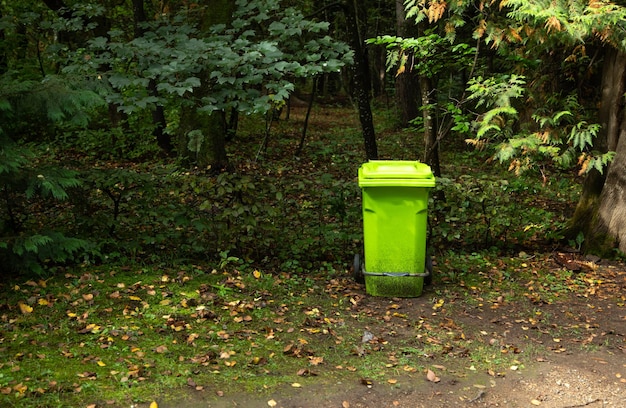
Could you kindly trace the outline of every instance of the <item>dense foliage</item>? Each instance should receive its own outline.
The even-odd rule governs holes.
[[[3,161],[0,170],[3,202],[0,249],[3,268],[43,271],[42,265],[53,265],[72,260],[100,261],[121,256],[117,247],[124,247],[124,256],[145,254],[148,249],[162,250],[165,242],[184,241],[191,231],[203,233],[202,238],[165,253],[177,252],[176,259],[202,252],[229,251],[232,239],[223,237],[223,230],[234,234],[233,217],[246,216],[245,232],[239,238],[245,245],[247,236],[263,238],[264,229],[256,228],[262,205],[248,196],[255,186],[247,180],[224,174],[217,181],[209,179],[190,182],[180,176],[177,164],[165,166],[162,174],[148,169],[137,170],[128,165],[86,161],[86,157],[118,161],[139,160],[159,153],[152,136],[159,130],[159,146],[171,150],[182,112],[263,113],[284,105],[294,87],[295,79],[336,72],[352,58],[346,45],[328,36],[329,23],[306,20],[296,8],[283,8],[278,0],[253,1],[239,1],[229,24],[204,25],[207,8],[190,5],[174,10],[160,10],[157,19],[146,19],[144,10],[95,3],[46,3],[51,9],[36,1],[3,6],[1,31],[4,39],[0,102],[0,145]],[[205,129],[195,128],[183,133],[183,147],[197,154],[213,135]],[[179,197],[180,205],[154,206],[163,192]],[[185,193],[209,194],[194,206]],[[68,164],[62,167],[54,165],[57,156]],[[142,232],[139,241],[133,232],[136,227]],[[205,198],[217,197],[215,206]]]
[[[270,126],[296,89],[308,94],[334,83],[333,92],[342,94],[356,82],[349,67],[356,52],[335,38],[347,38],[348,3],[318,7],[314,2],[266,0],[224,2],[224,16],[196,4],[144,2],[114,5],[107,1],[25,1],[1,4],[0,93],[0,254],[2,269],[39,271],[73,262],[204,260],[247,263],[268,263],[303,268],[322,262],[344,262],[347,254],[360,250],[360,211],[354,175],[363,157],[351,132],[332,130],[333,139],[316,135],[309,140],[310,155],[291,160],[290,121],[276,125],[270,140]],[[432,205],[431,246],[442,251],[451,246],[471,249],[495,246],[503,249],[532,245],[538,238],[558,239],[565,214],[551,214],[547,206],[521,212],[542,188],[534,184],[562,186],[561,199],[575,191],[566,180],[594,169],[602,173],[615,154],[596,141],[603,135],[597,112],[603,47],[621,47],[619,27],[624,9],[609,2],[447,2],[407,0],[405,17],[416,35],[405,38],[380,28],[391,21],[391,4],[367,2],[351,17],[375,39],[358,38],[370,54],[373,94],[381,96],[399,75],[418,77],[423,115],[412,120],[412,131],[392,147],[381,137],[381,157],[415,159],[423,153],[443,170]],[[492,173],[484,179],[449,171],[460,151],[464,160],[494,160],[507,164],[516,176],[528,171],[532,182]],[[233,164],[221,174],[200,156],[207,145],[216,145]],[[396,126],[391,111],[380,109],[378,127],[386,132]],[[478,151],[466,157],[462,143],[472,144]],[[413,135],[425,135],[425,148]],[[231,140],[226,152],[224,132]],[[388,70],[380,69],[386,59]]]

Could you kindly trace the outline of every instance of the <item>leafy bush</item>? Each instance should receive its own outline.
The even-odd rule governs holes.
[[[494,247],[509,249],[521,246],[530,246],[535,241],[545,242],[562,238],[559,233],[565,222],[565,214],[554,214],[551,210],[537,207],[537,197],[544,190],[539,186],[534,186],[526,180],[514,179],[510,180],[489,176],[462,175],[455,179],[439,178],[433,197],[446,197],[442,200],[431,200],[431,245],[437,248],[446,249],[451,245],[471,250]]]
[[[82,124],[84,119],[78,112],[91,108],[97,99],[91,91],[80,92],[64,86],[55,78],[39,83],[16,79],[5,73],[0,80],[0,97],[0,191],[3,204],[0,208],[0,263],[2,271],[15,271],[24,270],[43,273],[43,266],[75,259],[89,246],[86,240],[66,236],[59,227],[66,219],[58,204],[69,199],[69,190],[81,186],[77,172],[42,162],[39,155],[35,154],[26,142],[34,137],[30,133],[30,126],[22,115],[32,115],[32,120],[53,123],[61,119],[68,123]],[[31,109],[41,107],[41,111]]]

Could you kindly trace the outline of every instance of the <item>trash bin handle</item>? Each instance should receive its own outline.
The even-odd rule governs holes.
[[[368,272],[363,269],[363,275],[370,276],[377,276],[400,277],[427,277],[431,274],[428,270],[427,272],[418,274],[406,272]]]

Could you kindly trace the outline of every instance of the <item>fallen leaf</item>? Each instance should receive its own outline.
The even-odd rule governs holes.
[[[436,383],[440,382],[440,378],[436,376],[436,375],[433,371],[429,369],[427,372],[427,376],[426,376],[428,381]]]
[[[433,310],[436,310],[440,308],[444,305],[445,301],[444,299],[440,299],[432,306]]]
[[[87,379],[91,379],[95,380],[97,378],[97,374],[95,372],[91,372],[85,371],[87,372],[79,373],[77,375],[78,377]]]
[[[309,363],[314,366],[316,366],[322,364],[324,359],[323,357],[316,357],[312,356],[310,357],[309,358]]]
[[[168,349],[165,345],[159,345],[161,346],[157,346],[154,350],[155,352],[160,354],[165,353],[169,350]]]
[[[24,314],[29,314],[33,312],[33,308],[30,306],[22,302],[20,302],[18,303],[21,313]]]
[[[254,278],[258,279],[262,276],[261,274],[258,270],[254,270],[253,273]]]
[[[158,406],[157,402],[153,401],[152,401],[149,407],[150,408],[158,408]]]
[[[366,378],[361,378],[360,383],[361,381],[361,384],[365,385],[369,388],[372,388],[373,384],[373,380]]]
[[[299,383],[293,383],[290,385],[294,388],[300,388],[303,386]]]
[[[386,381],[390,384],[395,384],[397,383],[397,379],[389,379]]]
[[[23,394],[27,391],[28,387],[25,385],[21,383],[20,383],[12,387],[14,391],[20,393],[18,394]]]
[[[531,399],[531,404],[536,406],[541,405],[541,402],[539,400],[533,399],[532,401]]]
[[[271,407],[276,407],[277,403],[276,401],[272,399],[267,402],[267,405]]]
[[[342,408],[350,408],[350,403],[347,401],[343,401],[342,404]]]

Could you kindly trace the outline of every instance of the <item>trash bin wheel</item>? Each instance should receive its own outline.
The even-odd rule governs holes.
[[[361,284],[365,283],[364,275],[363,272],[361,255],[359,254],[355,254],[354,256],[353,267],[353,276],[356,282]]]
[[[426,255],[425,264],[425,269],[428,274],[424,279],[424,284],[430,286],[428,285],[432,285],[433,269],[433,263],[432,258],[430,255]]]

